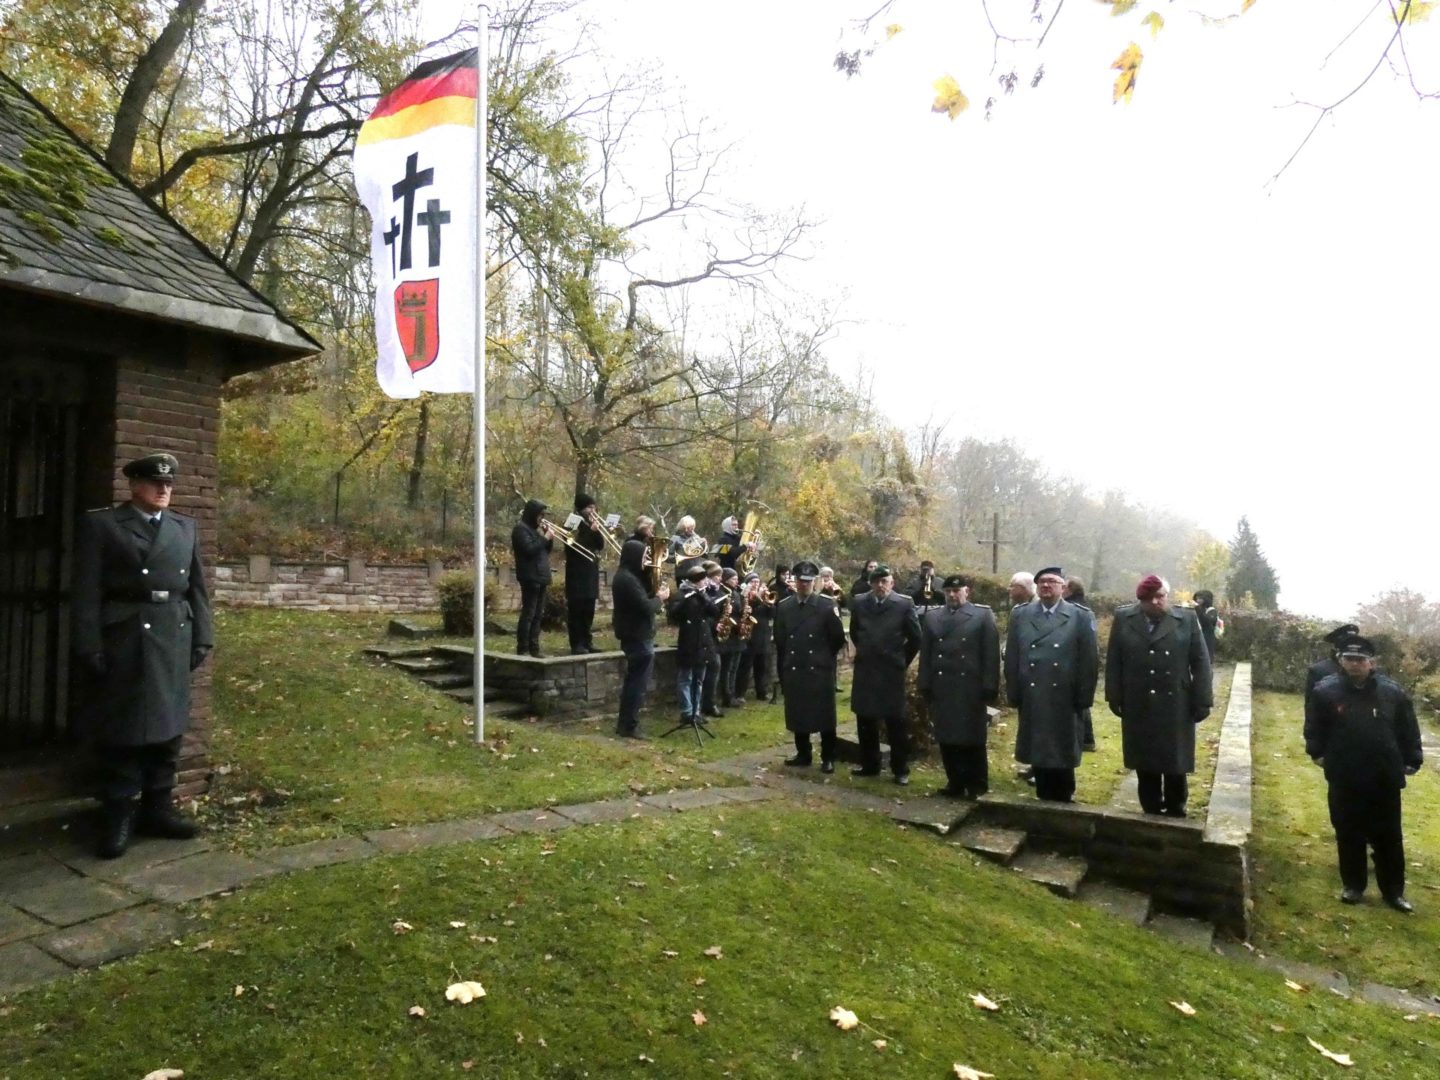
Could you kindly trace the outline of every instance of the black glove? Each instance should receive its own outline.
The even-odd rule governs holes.
[[[1210,714],[1211,710],[1207,708],[1196,710],[1193,716],[1194,722],[1198,724],[1206,719]]]
[[[81,654],[77,658],[84,672],[91,677],[97,679],[103,678],[108,672],[108,666],[104,652]]]
[[[1112,714],[1118,717],[1123,717],[1122,706],[1117,702],[1106,703]]]
[[[191,652],[190,663],[190,671],[194,671],[203,664],[210,651],[209,647],[202,646],[193,648]]]

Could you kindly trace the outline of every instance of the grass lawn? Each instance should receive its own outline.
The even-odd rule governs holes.
[[[294,875],[201,906],[204,928],[171,947],[15,999],[0,1011],[0,1077],[137,1078],[159,1067],[183,1068],[190,1077],[798,1077],[943,1077],[958,1061],[1003,1078],[1330,1078],[1338,1072],[1305,1038],[1355,1058],[1357,1075],[1433,1076],[1440,1025],[1319,993],[1294,993],[1279,976],[1182,947],[1045,892],[926,833],[906,831],[875,815],[791,803],[724,808],[426,852]],[[446,1003],[445,987],[459,980],[479,980],[489,995],[467,1007]],[[826,1017],[837,1004],[854,1011],[866,1026],[842,1033]],[[971,1006],[977,992],[1000,1004],[996,1013]],[[1169,1002],[1194,1006],[1188,1018]]]
[[[1324,775],[1304,754],[1302,697],[1292,694],[1256,693],[1254,715],[1255,802],[1252,847],[1257,897],[1255,942],[1260,948],[1343,971],[1351,980],[1366,979],[1432,994],[1440,993],[1440,975],[1436,966],[1440,953],[1440,781],[1430,760],[1418,776],[1409,778],[1402,800],[1407,862],[1407,895],[1418,908],[1413,916],[1400,915],[1381,905],[1373,878],[1364,905],[1349,908],[1336,902],[1340,887]]]
[[[536,722],[487,722],[485,749],[473,746],[470,708],[422,685],[406,674],[360,656],[362,648],[382,638],[386,619],[379,615],[222,609],[218,612],[213,759],[222,770],[201,812],[222,843],[241,849],[274,846],[396,824],[411,824],[546,804],[569,803],[725,781],[685,771],[684,741],[677,735],[667,744],[596,744]]]

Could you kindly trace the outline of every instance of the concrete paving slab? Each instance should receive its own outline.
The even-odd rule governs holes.
[[[0,903],[0,945],[30,937],[50,928],[47,924],[20,910],[4,903]]]
[[[723,804],[729,801],[719,793],[719,789],[707,789],[701,788],[667,792],[643,797],[641,801],[660,808],[680,812]]]
[[[8,902],[54,926],[68,926],[137,905],[142,898],[112,884],[72,874],[71,881],[46,884],[12,894]]]
[[[1329,990],[1348,998],[1353,992],[1346,976],[1337,971],[1312,964],[1266,954],[1252,953],[1246,950],[1249,959],[1260,966],[1274,972],[1282,978],[1291,980],[1313,990]],[[1231,948],[1228,944],[1221,951],[1226,955],[1232,955]]]
[[[549,810],[526,809],[512,812],[490,815],[487,820],[507,831],[515,833],[535,833],[558,830],[574,826],[575,822],[569,818]]]
[[[1359,997],[1371,1003],[1388,1007],[1410,1014],[1440,1017],[1440,1001],[1433,999],[1423,999],[1404,990],[1372,983],[1365,983],[1361,988]]]
[[[905,800],[891,812],[892,819],[901,823],[929,829],[940,835],[946,835],[969,815],[972,808],[971,804],[942,797],[927,796]]]
[[[1146,928],[1184,946],[1209,951],[1214,941],[1214,926],[1206,921],[1164,914],[1151,916]]]
[[[552,812],[561,815],[578,824],[593,824],[623,821],[633,818],[659,816],[664,811],[638,799],[619,799],[553,807]]]
[[[250,858],[226,852],[207,852],[176,862],[169,862],[132,871],[120,879],[125,886],[150,898],[171,903],[180,903],[231,890],[259,879],[279,873],[279,867]]]
[[[385,854],[398,854],[427,848],[493,839],[511,832],[488,817],[447,821],[368,832],[364,839]]]
[[[32,853],[0,860],[0,898],[8,897],[14,893],[45,885],[78,880],[78,876],[73,870],[42,853]]]
[[[359,860],[375,856],[380,853],[378,848],[361,837],[343,836],[337,838],[325,839],[263,851],[256,854],[259,859],[288,871],[307,869]]]
[[[725,799],[730,802],[743,803],[766,801],[781,798],[782,794],[780,791],[759,786],[746,786],[744,787],[727,787],[714,789]]]
[[[185,859],[211,850],[211,842],[202,836],[188,840],[170,840],[146,837],[137,839],[123,856],[112,860],[101,859],[88,850],[77,848],[56,853],[56,858],[74,870],[89,876],[112,881],[119,881],[141,869]]]
[[[1081,884],[1077,897],[1079,901],[1136,926],[1144,926],[1150,917],[1151,899],[1147,894],[1107,884],[1086,882]]]
[[[1082,859],[1041,852],[1022,852],[1009,864],[1010,868],[1022,874],[1026,879],[1041,885],[1057,895],[1069,899],[1075,898],[1082,880],[1088,871],[1088,864]]]
[[[130,955],[171,940],[183,931],[185,919],[177,912],[152,906],[124,911],[90,922],[81,924],[39,939],[36,943],[47,952],[76,967],[90,968]]]
[[[1007,866],[1020,852],[1024,846],[1027,835],[1023,830],[977,824],[967,824],[961,828],[957,838],[962,846],[985,858]]]
[[[0,996],[7,996],[72,974],[72,968],[54,958],[27,940],[0,947]]]

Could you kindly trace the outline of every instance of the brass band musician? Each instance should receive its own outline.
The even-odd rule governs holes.
[[[516,578],[521,588],[521,609],[517,632],[517,653],[540,657],[540,626],[546,590],[552,578],[550,555],[553,548],[553,530],[543,516],[548,506],[537,498],[526,502],[519,520],[512,531],[512,546]]]
[[[755,622],[745,643],[745,649],[740,659],[735,684],[735,700],[737,704],[744,701],[753,677],[756,700],[762,702],[768,697],[770,686],[769,652],[771,647],[774,611],[774,599],[757,572],[752,571],[743,576],[741,587],[744,605]]]
[[[675,574],[677,582],[685,578],[689,569],[704,560],[708,547],[708,541],[696,532],[696,523],[693,516],[685,515],[678,521],[676,533],[672,535],[667,556],[675,561]]]
[[[567,622],[570,652],[575,655],[601,651],[594,645],[592,631],[600,585],[600,559],[607,545],[596,510],[596,500],[584,493],[575,496],[574,509],[581,519],[573,531],[574,546],[567,545],[565,555],[565,587]]]

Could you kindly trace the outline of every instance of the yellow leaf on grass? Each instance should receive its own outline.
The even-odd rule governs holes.
[[[953,1067],[956,1077],[960,1080],[989,1080],[989,1078],[993,1078],[994,1074],[980,1071],[960,1063],[954,1063]]]
[[[1329,1050],[1308,1035],[1307,1040],[1308,1044],[1326,1058],[1344,1067],[1353,1067],[1354,1063],[1348,1054],[1338,1054]]]
[[[859,1024],[858,1016],[851,1011],[840,1006],[836,1006],[829,1012],[829,1018],[842,1030],[851,1030]]]
[[[424,1018],[426,1015],[426,1010],[421,1006],[415,1005],[408,1008],[407,1015],[413,1018]]]
[[[146,1074],[143,1080],[183,1080],[184,1074],[184,1070],[173,1068],[162,1068]]]
[[[947,113],[952,121],[968,108],[969,101],[954,78],[946,74],[932,84],[936,94],[931,110],[936,113]]]
[[[708,1021],[706,1015],[701,1011],[697,1009],[692,1015],[692,1020],[695,1026],[704,1026]]]
[[[999,1011],[1000,1006],[982,993],[972,994],[970,999],[976,1008],[988,1011]]]
[[[899,24],[895,24],[891,23],[885,29],[887,41],[903,31],[903,27]]]
[[[446,1000],[462,1004],[467,1004],[486,996],[486,991],[480,983],[475,981],[464,981],[449,985],[446,990]]]
[[[1157,11],[1151,11],[1141,20],[1142,24],[1149,28],[1152,36],[1152,40],[1158,37],[1158,33],[1163,29],[1165,24],[1163,16]]]
[[[1182,1014],[1188,1017],[1192,1017],[1196,1015],[1196,1010],[1187,1001],[1170,1001],[1169,1004]]]
[[[704,950],[704,955],[711,958],[718,959],[723,957],[722,947],[718,945],[714,945]]]
[[[1305,986],[1293,980],[1287,978],[1285,981],[1285,986],[1292,991],[1300,993],[1307,992],[1308,988]]]
[[[407,933],[414,929],[412,925],[405,921],[401,920],[397,920],[392,923],[392,932],[398,935]]]
[[[1143,60],[1143,54],[1137,45],[1131,41],[1110,67],[1119,72],[1115,82],[1113,99],[1116,104],[1124,99],[1127,103],[1131,100],[1139,68]]]
[[[872,1041],[872,1044],[877,1051],[883,1051],[888,1045],[887,1040],[882,1038],[878,1038]]]

